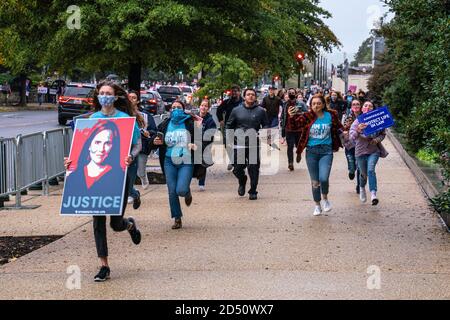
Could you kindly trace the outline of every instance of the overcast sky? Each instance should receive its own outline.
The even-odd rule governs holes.
[[[325,22],[335,34],[342,44],[340,51],[337,48],[328,58],[329,64],[334,63],[335,65],[343,62],[344,58],[344,53],[347,53],[347,57],[352,61],[356,52],[363,41],[368,37],[374,21],[378,21],[380,17],[389,10],[381,0],[321,0],[321,6],[331,13],[333,17]]]

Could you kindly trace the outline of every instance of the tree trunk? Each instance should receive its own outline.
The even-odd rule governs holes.
[[[136,91],[139,97],[141,80],[142,64],[140,60],[137,62],[130,62],[129,66],[128,81],[128,89]]]
[[[20,78],[19,76],[20,82],[20,99],[19,106],[24,107],[28,106],[27,105],[26,96],[26,85],[27,75],[25,74],[20,74]]]

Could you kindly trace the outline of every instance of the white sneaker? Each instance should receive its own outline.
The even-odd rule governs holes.
[[[205,186],[199,186],[199,190],[200,192],[204,192],[205,190]]]
[[[322,212],[321,206],[315,206],[315,209],[313,215],[315,216],[319,216],[323,213]]]
[[[371,201],[373,206],[374,206],[378,205],[379,201],[378,199],[375,191],[372,191],[371,194]]]
[[[143,177],[139,177],[141,178],[142,186],[143,190],[146,190],[149,186],[149,182],[147,176]]]
[[[326,212],[330,212],[332,209],[331,203],[327,200],[324,200],[323,203],[323,210]]]
[[[366,189],[362,187],[360,187],[360,198],[361,202],[366,203],[367,201]]]
[[[134,198],[132,197],[128,197],[127,202],[128,204],[132,204],[134,200]]]

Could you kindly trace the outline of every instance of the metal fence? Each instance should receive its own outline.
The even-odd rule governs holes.
[[[65,172],[64,163],[64,157],[69,155],[72,133],[72,129],[68,127],[27,135],[19,135],[15,138],[4,139],[0,139],[0,197],[15,194],[16,203],[15,208],[22,207],[21,192],[38,183],[42,183],[43,187],[43,194],[48,196],[49,190],[49,180],[58,176],[62,176]]]
[[[2,138],[0,140],[0,195],[7,195],[14,192],[16,189],[16,182],[15,169],[16,161],[15,163],[16,155],[16,138],[10,138],[6,139]]]

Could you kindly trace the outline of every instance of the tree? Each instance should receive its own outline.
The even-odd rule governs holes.
[[[194,0],[147,0],[143,1],[131,0],[126,1],[112,0],[106,5],[100,0],[80,3],[81,17],[81,28],[77,30],[69,30],[64,23],[69,17],[68,13],[58,13],[60,9],[68,6],[73,2],[68,0],[54,0],[51,13],[58,16],[59,23],[54,38],[47,51],[46,62],[55,67],[66,70],[80,65],[93,71],[106,68],[123,72],[128,70],[130,84],[138,85],[139,70],[143,67],[171,72],[182,70],[188,71],[193,67],[209,59],[212,54],[222,54],[239,58],[255,70],[261,71],[268,69],[281,74],[290,74],[293,70],[295,60],[293,54],[299,49],[312,55],[321,47],[329,50],[340,43],[320,18],[330,15],[318,6],[318,0],[290,0],[286,1],[260,0],[239,1],[235,0],[220,1]]]
[[[198,64],[193,70],[194,73],[203,72],[206,76],[200,80],[201,89],[197,93],[197,97],[212,96],[221,96],[225,88],[229,88],[236,83],[242,87],[251,86],[255,77],[254,70],[250,67],[242,60],[234,56],[229,56],[221,54],[211,54],[207,62]]]
[[[3,59],[3,65],[9,69],[14,74],[19,75],[21,91],[20,94],[20,105],[25,107],[26,103],[25,95],[27,75],[38,70],[40,60],[41,56],[39,54],[50,40],[48,20],[40,18],[40,16],[45,17],[49,8],[49,2],[28,1],[25,5],[13,0],[2,0],[0,3],[0,54]]]
[[[372,54],[373,36],[370,36],[370,37],[363,41],[363,42],[360,46],[357,53],[356,53],[354,61],[352,61],[350,65],[353,67],[357,67],[360,64],[367,64],[372,62]]]
[[[384,0],[395,14],[392,21],[381,28],[380,33],[385,37],[387,49],[383,58],[383,63],[375,68],[374,75],[369,84],[390,108],[397,121],[397,129],[405,134],[407,147],[414,152],[427,154],[443,167],[444,183],[450,184],[450,109],[448,103],[450,99],[450,83],[449,79],[450,69],[450,35],[448,31],[450,27],[450,3],[446,0]],[[446,203],[441,205],[446,208],[448,215],[450,206],[447,192]],[[388,71],[390,75],[381,76]]]
[[[2,24],[2,29],[12,42],[6,50],[5,58],[13,65],[21,65],[13,70],[22,72],[26,65],[45,65],[62,73],[71,73],[75,68],[92,72],[112,70],[120,74],[128,74],[130,88],[139,89],[141,69],[146,68],[172,73],[182,69],[186,73],[202,62],[209,63],[211,55],[220,54],[242,60],[259,76],[267,70],[288,77],[295,69],[295,52],[300,50],[313,57],[320,48],[328,50],[340,43],[321,19],[331,16],[318,6],[319,0],[249,0],[245,1],[231,0],[218,1],[198,0],[108,0],[80,1],[75,8],[72,0],[33,1],[21,2],[14,0],[6,0],[1,3],[1,17],[8,18]],[[76,27],[68,25],[78,13],[80,25]]]

